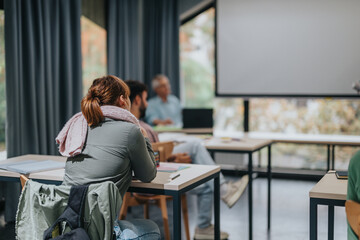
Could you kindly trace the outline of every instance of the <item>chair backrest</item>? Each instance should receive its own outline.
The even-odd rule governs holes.
[[[30,180],[24,175],[20,175],[20,180],[22,188],[23,190],[25,185],[25,183],[28,181],[26,180]]]
[[[347,200],[345,204],[345,207],[347,219],[349,224],[360,240],[359,234],[360,232],[360,203],[356,202],[352,200]]]
[[[167,142],[160,142],[152,143],[152,147],[154,151],[158,151],[160,156],[160,162],[166,162],[167,159],[171,156],[174,146],[174,142],[170,141],[165,141]]]

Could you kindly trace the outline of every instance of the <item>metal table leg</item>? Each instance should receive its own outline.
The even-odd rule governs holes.
[[[327,173],[330,169],[330,156],[331,148],[330,144],[327,144],[327,167],[326,171]]]
[[[210,149],[210,151],[208,150],[210,154],[210,155],[214,162],[216,162],[215,159],[215,151],[211,151]]]
[[[262,163],[261,159],[262,161],[261,154],[261,150],[259,150],[258,153],[258,168],[261,168],[261,161]]]
[[[252,167],[252,153],[249,153],[248,171],[249,179],[249,186],[248,184],[249,190],[249,194],[248,198],[249,202],[249,240],[252,240],[252,172],[253,174]]]
[[[271,168],[271,145],[269,145],[268,148],[268,174],[267,172],[268,178],[268,230],[270,230],[271,224],[271,181],[272,177]]]
[[[335,145],[332,145],[332,152],[331,156],[332,154],[331,162],[332,168],[330,169],[335,170]]]
[[[310,199],[310,240],[317,240],[317,204],[315,199],[311,198]]]
[[[328,208],[328,238],[329,240],[333,240],[334,238],[334,207],[333,205],[329,205]]]
[[[220,180],[219,175],[215,178],[214,179],[214,211],[215,231],[215,239],[220,239]]]
[[[181,238],[181,198],[181,194],[177,193],[174,197],[173,195],[173,220],[174,234],[173,239],[180,240]]]

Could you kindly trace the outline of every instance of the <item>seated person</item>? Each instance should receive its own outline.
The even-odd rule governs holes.
[[[191,191],[197,195],[198,208],[197,227],[195,231],[194,239],[213,239],[214,230],[211,224],[212,215],[213,193],[213,181],[209,181]],[[214,165],[214,162],[207,150],[201,143],[201,141],[196,139],[188,142],[179,144],[174,147],[173,154],[168,160],[180,163],[185,162],[192,162],[196,164]],[[137,81],[128,80],[127,82],[131,92],[130,96],[131,106],[130,110],[137,119],[144,117],[147,105],[147,89],[146,85]],[[238,201],[247,183],[247,176],[236,182],[227,182],[222,174],[220,174],[220,190],[221,198],[227,205],[230,208]],[[140,120],[140,124],[147,132],[151,142],[157,142],[159,141],[157,133],[152,130],[151,126]],[[229,235],[225,232],[221,232],[221,239],[227,239]]]
[[[62,155],[68,157],[66,163],[65,168],[64,185],[83,185],[108,181],[113,181],[118,188],[122,198],[130,185],[132,178],[132,172],[134,172],[135,177],[144,182],[149,182],[155,178],[157,171],[153,151],[145,130],[140,127],[138,121],[130,112],[129,88],[122,80],[114,76],[109,75],[101,78],[95,79],[90,87],[86,96],[81,100],[81,107],[82,113],[77,114],[71,118],[58,135],[57,141],[60,145],[59,150]],[[136,226],[140,229],[149,229],[149,226],[154,226],[154,223],[148,220],[141,220],[142,226]],[[160,239],[159,234],[154,237],[154,232],[149,233],[149,239]],[[123,229],[121,221],[116,223]],[[157,227],[153,231],[159,232]],[[146,235],[145,231],[142,235]]]
[[[360,188],[359,190],[360,182],[360,151],[358,151],[351,159],[349,164],[348,171],[348,177],[347,196],[347,200],[352,200],[356,202],[360,203]],[[348,223],[348,232],[347,230],[348,238],[350,240],[357,240],[358,238]]]
[[[152,87],[157,95],[149,100],[148,105],[146,112],[146,122],[153,126],[162,125],[160,126],[166,125],[178,127],[182,128],[182,108],[179,99],[175,96],[171,94],[171,90],[168,78],[164,75],[159,74],[154,77],[152,81]]]

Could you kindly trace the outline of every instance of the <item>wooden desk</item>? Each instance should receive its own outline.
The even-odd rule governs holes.
[[[169,128],[163,127],[165,128],[154,128],[155,132],[159,133],[170,132],[178,133],[195,134],[212,134],[213,132],[213,128],[177,128],[179,129],[173,128]]]
[[[241,139],[231,140],[232,139],[226,140],[220,138],[214,137],[209,140],[205,140],[204,144],[208,151],[212,153],[216,152],[237,153],[248,154],[249,162],[248,160],[249,190],[248,200],[249,202],[249,239],[252,239],[252,222],[253,224],[252,215],[253,210],[252,201],[253,196],[252,187],[252,175],[253,171],[252,154],[257,151],[260,151],[263,147],[268,147],[268,167],[267,171],[268,183],[268,213],[267,211],[268,223],[267,228],[270,229],[271,212],[271,148],[272,140],[256,139],[252,139],[245,137]]]
[[[347,193],[347,180],[337,179],[334,171],[330,171],[309,191],[310,203],[310,240],[317,240],[317,215],[318,205],[328,205],[328,239],[334,239],[334,206],[345,206],[345,204]]]
[[[253,139],[267,139],[271,140],[275,143],[283,143],[306,144],[310,144],[327,145],[327,167],[326,171],[331,169],[335,169],[335,146],[360,146],[360,136],[342,135],[320,134],[292,134],[278,133],[250,132],[246,133],[242,132],[232,132],[232,133],[221,131],[215,131],[213,136],[221,137],[221,136],[242,138],[245,137]]]
[[[220,167],[215,165],[179,164],[188,166],[190,167],[180,171],[179,170],[180,176],[170,182],[169,177],[170,173],[159,172],[154,180],[149,183],[144,183],[137,180],[132,181],[128,191],[133,192],[157,194],[173,196],[173,209],[174,239],[181,239],[181,194],[186,192],[210,180],[214,179],[214,211],[215,233],[215,239],[220,239],[220,183],[219,179]],[[34,180],[45,183],[61,184],[64,176],[64,169],[54,170],[32,173],[27,177]],[[32,160],[40,160],[38,161],[49,160],[66,161],[65,157],[42,155],[26,155],[8,159],[2,163],[10,162],[23,161],[27,159]],[[7,181],[19,181],[20,174],[1,170],[0,173],[0,180]],[[164,163],[170,166],[179,165],[175,163]]]

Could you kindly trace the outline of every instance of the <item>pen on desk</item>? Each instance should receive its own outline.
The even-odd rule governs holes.
[[[170,179],[173,180],[180,176],[180,173],[178,173],[178,174],[170,176]]]

